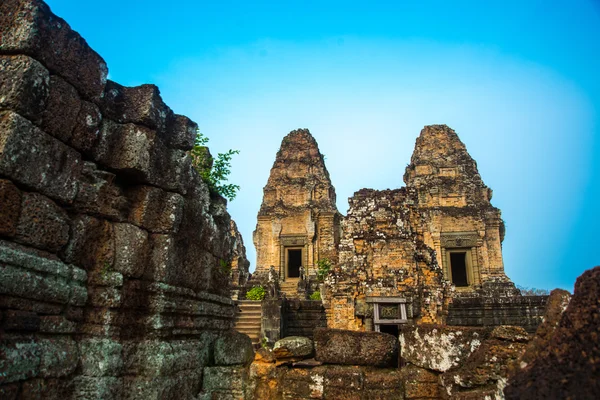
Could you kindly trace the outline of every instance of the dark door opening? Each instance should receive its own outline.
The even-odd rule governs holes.
[[[454,252],[450,254],[450,262],[451,266],[452,282],[455,286],[460,287],[464,287],[468,286],[467,272],[466,257],[466,252]]]
[[[300,267],[302,264],[302,249],[289,249],[288,252],[288,278],[295,278],[300,277]]]
[[[396,337],[400,336],[399,335],[399,325],[395,325],[379,324],[380,332],[385,333],[387,333],[393,335]]]

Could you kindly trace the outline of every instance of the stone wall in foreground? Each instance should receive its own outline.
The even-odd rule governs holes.
[[[228,274],[237,240],[232,237],[225,199],[211,195],[192,166],[188,151],[193,145],[197,125],[187,117],[175,114],[162,100],[156,86],[125,87],[107,80],[107,65],[66,22],[53,14],[46,4],[37,0],[2,0],[0,10],[0,398],[194,399],[202,392],[204,367],[214,364],[213,342],[227,340],[234,313],[227,287]]]

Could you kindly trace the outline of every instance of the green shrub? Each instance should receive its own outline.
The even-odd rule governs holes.
[[[190,152],[192,159],[192,163],[194,167],[200,175],[202,179],[208,186],[210,191],[218,194],[232,201],[236,196],[240,188],[239,185],[225,183],[230,175],[231,161],[232,155],[239,154],[239,150],[229,150],[225,153],[219,153],[216,159],[211,156],[206,145],[210,140],[198,131],[195,140],[195,144],[193,148]]]
[[[249,290],[246,294],[246,298],[249,300],[258,300],[262,301],[265,297],[266,295],[266,291],[263,287],[259,285],[260,286],[255,286]]]
[[[317,261],[317,278],[319,282],[323,282],[325,277],[326,277],[330,270],[332,266],[330,261],[326,258]]]
[[[316,291],[312,293],[309,298],[311,300],[322,300],[320,291]]]

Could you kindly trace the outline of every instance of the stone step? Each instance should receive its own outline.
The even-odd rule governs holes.
[[[238,316],[246,315],[257,316],[261,316],[262,314],[261,310],[243,310],[237,313]]]
[[[259,320],[258,322],[252,321],[247,321],[249,322],[243,321],[239,321],[235,323],[236,328],[239,328],[244,327],[260,329],[261,325]]]

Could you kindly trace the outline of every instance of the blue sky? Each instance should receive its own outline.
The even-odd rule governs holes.
[[[423,125],[444,123],[455,129],[477,162],[485,183],[494,190],[493,204],[501,209],[508,229],[503,249],[506,273],[519,285],[548,289],[560,287],[572,290],[575,278],[587,269],[600,264],[599,213],[600,176],[600,3],[596,0],[547,1],[398,1],[394,2],[304,1],[252,2],[158,1],[142,0],[87,2],[71,0],[48,0],[52,10],[72,25],[108,63],[110,78],[124,85],[156,83],[168,105],[198,122],[214,153],[238,148],[242,153],[234,159],[231,180],[243,188],[228,208],[241,229],[252,265],[256,259],[251,237],[265,184],[282,137],[295,128],[309,128],[318,142],[337,192],[339,211],[347,212],[347,198],[363,187],[382,189],[403,187],[402,176]]]

